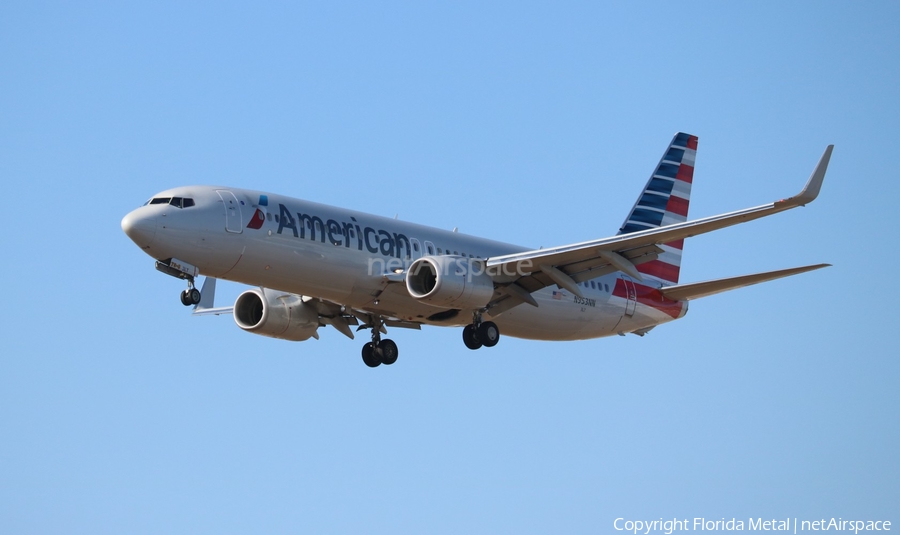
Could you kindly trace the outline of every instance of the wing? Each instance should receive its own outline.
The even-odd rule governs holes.
[[[386,332],[383,326],[413,329],[421,329],[421,324],[383,315],[360,309],[355,309],[321,299],[304,297],[303,299],[313,304],[318,312],[320,326],[330,325],[342,334],[351,339],[355,338],[351,327],[359,326],[356,330],[372,327],[377,324],[382,326],[382,332]],[[198,316],[232,314],[234,307],[215,307],[214,303],[217,279],[208,276],[204,281],[201,291],[201,301],[194,308],[192,315]],[[380,324],[375,320],[380,317]],[[313,335],[318,339],[318,334]]]
[[[489,258],[486,262],[487,268],[499,285],[505,285],[493,303],[492,314],[497,314],[524,302],[535,305],[529,294],[553,283],[581,297],[579,282],[614,272],[620,271],[638,280],[643,280],[635,266],[656,259],[663,251],[660,245],[750,221],[808,204],[818,197],[833,149],[829,144],[802,191],[793,197],[764,205],[719,215],[586,242]]]

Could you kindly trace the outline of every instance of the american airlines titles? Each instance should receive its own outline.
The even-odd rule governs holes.
[[[314,241],[329,242],[337,246],[354,247],[360,251],[366,250],[370,253],[399,258],[411,258],[411,247],[409,238],[401,233],[392,233],[385,230],[360,225],[355,218],[351,217],[351,222],[339,222],[333,219],[324,220],[317,216],[299,213],[295,217],[284,204],[279,204],[278,234],[282,234],[285,229],[289,229],[295,238],[306,239],[308,229],[310,240]]]
[[[382,257],[369,258],[369,274],[379,274],[407,268],[413,259],[411,240],[404,234],[360,225],[352,215],[350,222],[331,219],[324,220],[320,217],[297,212],[295,217],[284,204],[279,204],[278,228],[277,233],[282,235],[287,228],[297,238],[331,244],[368,252]],[[516,263],[515,267],[509,267],[504,264],[488,268],[481,259],[473,260],[462,255],[443,265],[444,270],[456,270],[460,273],[465,273],[467,277],[474,277],[486,272],[489,276],[523,276],[532,272],[532,261],[527,259]],[[595,306],[595,303],[585,303],[590,306]]]

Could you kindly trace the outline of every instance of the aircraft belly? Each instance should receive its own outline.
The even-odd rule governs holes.
[[[540,307],[534,307],[526,304],[520,305],[502,314],[493,320],[498,326],[503,334],[520,338],[543,340],[574,340],[579,338],[578,333],[584,329],[586,323],[590,321],[590,317],[581,311],[581,307],[574,304],[570,294],[555,300],[547,291],[541,291],[533,294]]]

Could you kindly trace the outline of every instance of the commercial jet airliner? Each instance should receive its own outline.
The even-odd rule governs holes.
[[[370,367],[393,364],[398,358],[397,344],[382,336],[388,327],[420,329],[422,325],[461,327],[464,345],[472,350],[496,345],[501,335],[540,340],[578,340],[631,333],[643,336],[656,326],[685,316],[690,300],[828,266],[819,264],[688,284],[679,283],[684,239],[805,205],[818,196],[834,146],[828,146],[802,191],[793,197],[760,206],[691,221],[687,220],[698,137],[678,132],[671,141],[616,236],[549,248],[533,249],[269,193],[220,186],[185,186],[161,192],[123,218],[121,228],[144,252],[155,259],[157,270],[188,282],[180,300],[198,315],[231,313],[239,327],[254,334],[295,341],[319,338],[319,328],[329,325],[352,340],[355,330],[371,329],[371,340],[362,347],[362,360]],[[232,307],[214,307],[215,279],[231,280],[256,287],[240,294]],[[194,286],[199,274],[205,275],[202,291]]]

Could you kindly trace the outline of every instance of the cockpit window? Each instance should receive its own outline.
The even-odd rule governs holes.
[[[192,198],[172,197],[163,197],[159,198],[154,198],[145,203],[145,206],[149,204],[169,204],[178,208],[187,208],[195,206],[195,202]]]

